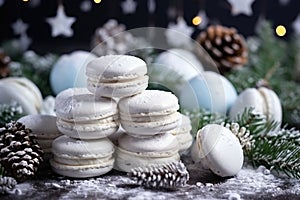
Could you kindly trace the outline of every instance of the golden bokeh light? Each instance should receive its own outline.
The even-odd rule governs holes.
[[[281,37],[285,35],[286,33],[286,28],[282,25],[280,25],[276,27],[276,34]]]
[[[24,2],[28,2],[30,0],[21,0]]]
[[[95,3],[101,3],[101,0],[94,0]]]
[[[202,22],[202,18],[199,16],[195,16],[192,20],[193,25],[197,26],[198,25]]]

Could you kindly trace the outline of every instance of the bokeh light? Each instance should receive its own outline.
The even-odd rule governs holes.
[[[198,25],[202,22],[202,18],[198,16],[195,16],[192,20],[193,25],[197,26]]]
[[[280,25],[276,27],[276,34],[281,37],[285,35],[286,33],[286,28],[282,25]]]
[[[101,3],[101,0],[94,0],[95,3]]]

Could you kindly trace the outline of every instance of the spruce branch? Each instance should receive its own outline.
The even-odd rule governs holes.
[[[249,148],[244,148],[244,152],[246,157],[248,157],[249,161],[256,167],[260,165],[263,165],[269,168],[278,172],[282,172],[291,177],[300,178],[300,164],[299,160],[300,156],[300,132],[294,128],[290,129],[283,128],[279,130],[275,131],[278,126],[277,122],[271,121],[267,121],[265,117],[259,114],[255,114],[253,108],[246,108],[242,114],[237,117],[236,121],[240,127],[246,127],[249,131],[252,137],[251,142],[254,144]]]

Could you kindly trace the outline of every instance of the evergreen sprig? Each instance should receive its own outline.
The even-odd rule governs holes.
[[[248,108],[235,120],[239,125],[248,129],[252,137],[253,144],[251,148],[244,150],[245,155],[254,166],[264,165],[272,170],[279,172],[283,172],[291,177],[300,178],[300,160],[299,162],[300,154],[300,132],[294,128],[290,129],[285,129],[285,128],[277,130],[279,125],[273,121],[267,121],[265,117],[259,114],[255,114],[253,108]]]
[[[225,124],[228,120],[229,119],[225,116],[217,113],[213,113],[205,109],[198,109],[192,110],[182,109],[181,112],[185,115],[186,115],[190,118],[192,126],[193,127],[192,132],[193,136],[196,136],[197,131],[203,127],[208,124],[220,124],[224,122]]]
[[[23,116],[23,110],[21,106],[15,102],[13,102],[9,104],[0,104],[0,127],[2,127],[7,123],[11,121],[14,121],[18,119],[22,116]]]
[[[225,75],[236,88],[239,93],[248,88],[257,86],[257,83],[263,80],[276,92],[280,99],[283,107],[284,115],[283,121],[292,126],[300,127],[300,84],[292,80],[294,75],[293,69],[296,62],[296,56],[298,49],[295,42],[287,42],[279,39],[274,35],[274,31],[270,23],[266,21],[263,25],[258,35],[258,38],[254,38],[248,39],[249,53],[249,60],[248,65],[239,70],[235,70]],[[272,72],[271,76],[267,75]]]
[[[4,167],[2,167],[1,163],[0,165],[0,178],[4,176],[5,175],[5,171]]]

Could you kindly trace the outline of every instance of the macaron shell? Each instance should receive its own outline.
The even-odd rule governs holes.
[[[281,125],[282,119],[282,109],[280,100],[276,93],[274,91],[264,87],[262,87],[258,89],[259,91],[265,99],[267,107],[267,119],[271,119],[276,121],[280,123],[279,126]]]
[[[37,108],[35,96],[28,90],[21,87],[18,83],[12,82],[8,83],[2,82],[0,82],[0,92],[1,90],[0,101],[2,103],[10,103],[13,101],[17,102],[22,108],[24,113],[27,114],[37,114],[38,112],[38,108]]]
[[[173,152],[162,152],[142,153],[136,153],[127,151],[121,148],[117,148],[115,158],[115,162],[114,169],[121,171],[128,172],[130,172],[132,168],[143,167],[145,167],[153,165],[161,165],[172,162],[180,160],[180,156],[177,151]]]
[[[112,119],[110,120],[104,120],[108,118],[106,118],[103,120],[97,120],[87,123],[75,123],[62,120],[61,119],[57,120],[57,126],[60,131],[61,132],[66,135],[73,138],[84,139],[96,139],[103,138],[110,135],[114,133],[118,130],[119,125],[114,121],[113,122],[113,117],[109,117]]]
[[[60,157],[64,157],[68,159],[84,159],[101,158],[106,157],[114,152],[114,147],[112,143],[109,139],[105,138],[94,140],[78,140],[64,135],[55,139],[52,144],[52,151],[55,155]]]
[[[178,100],[176,96],[169,92],[162,91],[156,90],[146,90],[141,93],[132,97],[129,97],[121,99],[119,103],[119,107],[120,113],[127,113],[131,115],[135,116],[135,114],[142,115],[146,114],[151,115],[165,115],[176,111],[179,109]]]
[[[235,135],[228,129],[220,125],[215,124],[207,125],[197,132],[197,139],[198,147],[200,147],[203,157],[202,161],[207,162],[204,164],[208,165],[211,170],[216,174],[222,177],[234,176],[239,172],[242,167],[243,163],[243,151],[239,141]]]
[[[20,85],[21,86],[23,91],[22,92],[26,89],[30,91],[34,96],[35,101],[33,101],[35,106],[38,111],[41,107],[43,100],[41,92],[39,89],[33,82],[26,78],[20,77],[8,77],[10,78],[1,79],[4,81],[8,83],[9,82],[14,82]]]
[[[265,100],[258,90],[254,88],[249,88],[240,93],[240,94],[231,108],[230,113],[229,112],[230,119],[235,120],[237,116],[242,114],[247,106],[248,108],[253,107],[255,112],[259,114],[265,114],[266,112],[266,104]]]
[[[54,116],[48,115],[34,114],[36,115],[28,115],[18,119],[18,123],[19,122],[23,123],[26,127],[32,130],[32,132],[31,134],[36,136],[39,139],[53,139],[61,135],[61,134],[56,125],[56,120],[58,119]]]
[[[118,141],[119,145],[119,147],[127,151],[131,152],[142,153],[163,152],[174,152],[178,151],[178,143],[176,137],[168,133],[163,133],[165,134],[160,134],[149,137],[134,137],[127,134],[124,134],[120,136]]]
[[[170,115],[170,118],[162,117],[162,120],[153,121],[145,122],[136,122],[121,120],[121,124],[124,129],[131,135],[142,136],[149,136],[154,135],[172,130],[178,126],[179,118],[179,114],[175,112],[174,115]]]
[[[109,160],[109,162],[105,163],[96,164],[92,165],[86,165],[78,166],[66,165],[59,163],[55,162],[52,158],[50,161],[50,162],[52,169],[52,170],[58,174],[69,177],[78,178],[83,178],[94,177],[99,176],[105,174],[110,171],[111,171],[113,167],[114,159]]]
[[[87,85],[88,90],[96,96],[110,97],[116,97],[121,98],[131,96],[140,93],[145,90],[148,86],[148,82],[149,78],[148,76],[142,76],[141,78],[128,80],[129,81],[124,81],[112,83],[103,83],[99,82],[95,83],[90,81],[88,81],[88,87]]]
[[[105,98],[97,98],[92,94],[85,88],[72,88],[63,91],[57,95],[55,102],[55,106],[57,117],[62,118],[68,120],[85,121],[104,118],[113,115],[117,113],[117,105],[115,101],[111,99]]]
[[[129,79],[136,78],[145,75],[147,72],[147,67],[145,62],[141,59],[133,56],[125,55],[106,55],[108,56],[103,56],[95,59],[88,64],[86,70],[86,75],[93,78],[105,80],[110,80]]]

